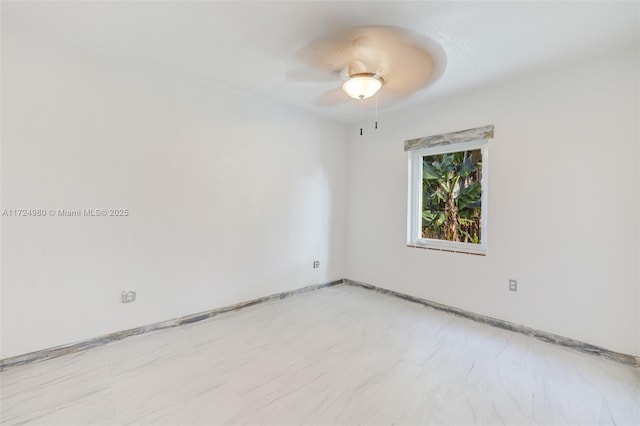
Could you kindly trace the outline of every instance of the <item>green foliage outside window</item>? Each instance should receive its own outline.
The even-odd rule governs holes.
[[[422,220],[422,238],[435,239],[479,244],[481,232],[482,158],[481,149],[427,156],[423,156]]]

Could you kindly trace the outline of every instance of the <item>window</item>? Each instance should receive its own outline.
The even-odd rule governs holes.
[[[487,249],[488,139],[493,137],[493,126],[486,127],[407,141],[405,147],[409,154],[408,246],[477,254],[485,254]]]

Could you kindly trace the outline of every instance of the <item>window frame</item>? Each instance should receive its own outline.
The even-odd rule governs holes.
[[[488,174],[489,164],[488,139],[478,139],[472,141],[433,146],[408,151],[408,182],[407,237],[407,246],[414,247],[482,255],[486,255],[488,247],[488,198],[489,178]],[[482,161],[482,172],[481,223],[480,244],[424,238],[421,237],[422,213],[423,157],[427,156],[472,150],[481,149]]]

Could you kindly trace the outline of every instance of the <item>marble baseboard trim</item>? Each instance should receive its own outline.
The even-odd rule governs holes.
[[[516,324],[506,321],[452,307],[442,304],[391,290],[386,289],[365,283],[348,279],[344,279],[345,284],[363,288],[376,292],[392,296],[429,307],[474,321],[526,335],[545,342],[565,347],[585,353],[609,359],[624,364],[640,368],[640,358],[632,355],[616,352],[580,341]]]
[[[0,371],[4,371],[24,365],[35,363],[83,351],[130,337],[164,329],[176,327],[201,321],[225,313],[238,310],[268,301],[284,299],[291,296],[341,284],[345,281],[341,279],[326,283],[311,285],[297,289],[274,294],[256,299],[246,301],[231,305],[173,319],[117,332],[78,342],[5,358],[0,360]]]

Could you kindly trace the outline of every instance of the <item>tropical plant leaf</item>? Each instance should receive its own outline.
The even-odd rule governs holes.
[[[436,167],[433,166],[426,161],[423,161],[423,179],[430,180],[435,180],[442,179],[442,174],[438,171]]]
[[[456,204],[459,210],[465,209],[471,207],[479,207],[481,200],[481,183],[476,181],[461,189],[456,200]]]
[[[422,214],[423,219],[427,221],[427,222],[431,222],[436,217],[436,213],[433,212],[429,210],[424,210]]]
[[[463,163],[461,164],[459,174],[460,172],[460,176],[464,177],[468,176],[478,168],[477,163],[473,163],[473,156],[469,155]]]
[[[460,218],[462,217],[458,218],[459,223],[464,226],[469,226],[473,225],[474,221],[472,219],[464,218]]]

